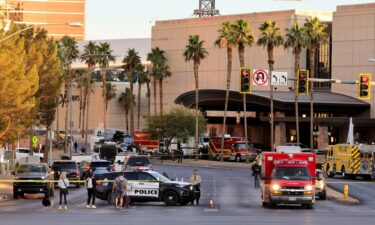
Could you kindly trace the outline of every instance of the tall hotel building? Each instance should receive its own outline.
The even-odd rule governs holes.
[[[10,13],[10,19],[22,22],[29,25],[35,25],[44,28],[48,31],[48,35],[53,37],[57,40],[66,35],[73,37],[77,40],[84,40],[85,36],[85,0],[8,0],[7,3],[11,4],[13,9]],[[60,24],[68,23],[71,22],[78,22],[84,25],[81,27],[72,27]],[[48,25],[50,24],[58,24],[60,25]]]

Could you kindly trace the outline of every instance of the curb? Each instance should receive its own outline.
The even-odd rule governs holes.
[[[343,193],[342,193],[331,188],[327,186],[327,199],[336,201],[341,203],[355,205],[361,204],[361,202],[360,200],[349,195],[347,199],[344,199],[343,197]]]

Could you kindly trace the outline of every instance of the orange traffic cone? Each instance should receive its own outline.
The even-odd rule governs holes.
[[[212,198],[209,202],[208,208],[214,208],[214,204]]]

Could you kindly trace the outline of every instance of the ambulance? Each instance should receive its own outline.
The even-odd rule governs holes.
[[[361,144],[357,145],[341,144],[337,144],[335,145],[331,145],[327,148],[326,153],[324,167],[325,171],[329,177],[333,177],[338,174],[345,178],[352,178],[361,177],[367,180],[374,178],[375,172],[374,160],[375,156],[375,145],[369,145]]]
[[[278,204],[298,204],[307,208],[313,208],[315,201],[315,185],[316,163],[315,153],[288,153],[268,152],[262,154],[261,159],[261,199],[263,207],[268,207],[272,208]]]

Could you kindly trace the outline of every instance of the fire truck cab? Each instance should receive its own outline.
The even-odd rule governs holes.
[[[238,162],[246,159],[246,154],[248,154],[249,159],[253,159],[254,160],[256,155],[258,154],[258,151],[254,149],[254,150],[245,148],[245,139],[242,137],[224,137],[223,159],[228,160],[234,160]],[[209,151],[210,157],[220,161],[221,157],[221,137],[211,137],[209,145]]]
[[[316,161],[315,154],[311,153],[284,153],[270,152],[262,154],[261,173],[261,199],[264,207],[273,207],[279,204],[299,204],[308,208],[313,208],[315,201],[315,183]]]

